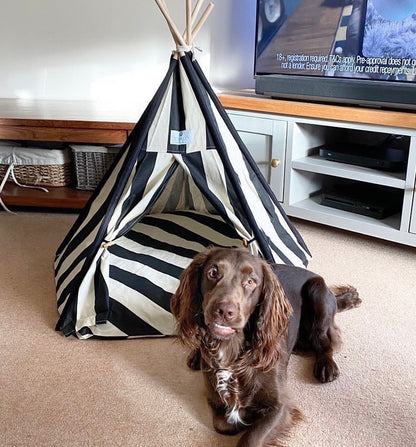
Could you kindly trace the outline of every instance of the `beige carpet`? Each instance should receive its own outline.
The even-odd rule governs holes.
[[[20,212],[16,217],[2,212],[0,216],[1,263],[0,272],[0,335],[1,357],[0,380],[0,446],[49,446],[196,447],[235,446],[237,438],[218,435],[212,429],[210,414],[204,399],[201,376],[186,369],[184,350],[172,339],[146,339],[122,341],[79,340],[65,337],[53,330],[57,319],[52,263],[55,250],[76,217],[71,214],[49,214]],[[343,332],[344,344],[342,352],[336,356],[342,374],[338,381],[324,386],[312,380],[311,359],[294,357],[290,366],[290,381],[294,394],[307,418],[294,432],[289,445],[294,447],[313,446],[380,446],[399,447],[416,446],[416,250],[304,222],[296,221],[297,226],[314,255],[310,268],[324,275],[330,283],[348,282],[357,287],[363,299],[362,307],[339,315],[337,320]]]

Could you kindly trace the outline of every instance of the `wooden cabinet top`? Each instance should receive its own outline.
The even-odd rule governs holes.
[[[122,102],[117,104],[108,102],[82,101],[48,100],[4,99],[0,97],[0,126],[33,126],[57,128],[63,128],[113,129],[130,130],[139,119],[147,104],[138,104],[134,105]]]
[[[220,94],[219,98],[223,106],[229,109],[236,109],[257,112],[262,112],[283,115],[307,118],[314,118],[365,124],[370,124],[411,129],[416,129],[416,112],[412,111],[407,111],[391,110],[354,106],[325,104],[309,102],[272,99],[247,91],[243,92]]]
[[[26,126],[79,128],[98,129],[130,130],[139,119],[147,104],[134,104],[122,102],[117,103],[88,101],[43,100],[0,99],[0,125]],[[390,110],[342,105],[335,105],[307,102],[272,99],[255,94],[250,91],[221,93],[218,97],[225,108],[307,118],[314,118],[394,127],[412,129],[416,129],[416,113],[411,111]]]

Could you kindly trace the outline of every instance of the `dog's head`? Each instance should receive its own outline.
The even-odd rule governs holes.
[[[252,361],[256,366],[267,369],[277,361],[279,341],[287,329],[291,312],[291,307],[271,267],[263,260],[250,254],[248,250],[215,247],[198,254],[188,268],[183,271],[178,289],[172,298],[171,309],[178,322],[178,335],[183,343],[194,349],[199,347],[202,334],[216,340],[225,341],[237,336],[245,339],[245,346],[251,350]]]

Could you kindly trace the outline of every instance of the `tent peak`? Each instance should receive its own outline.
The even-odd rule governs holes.
[[[165,0],[155,0],[167,23],[177,47],[177,53],[182,54],[190,50],[194,47],[194,39],[201,29],[214,7],[212,2],[209,3],[198,20],[196,19],[205,0],[198,0],[193,8],[192,4],[192,0],[186,0],[186,30],[181,34],[169,13]]]

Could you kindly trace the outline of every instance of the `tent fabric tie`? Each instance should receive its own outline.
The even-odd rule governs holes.
[[[171,53],[176,54],[180,56],[181,55],[190,52],[192,53],[192,58],[194,61],[195,57],[195,51],[203,52],[203,49],[193,44],[191,46],[185,45],[180,45],[178,44],[175,51],[174,49]]]
[[[243,241],[243,245],[245,248],[249,248],[247,247],[257,239],[254,236],[252,239],[248,240],[244,238]]]
[[[116,244],[117,242],[116,238],[115,240],[110,241],[106,242],[102,245],[102,248],[107,249],[107,248],[112,246]]]

